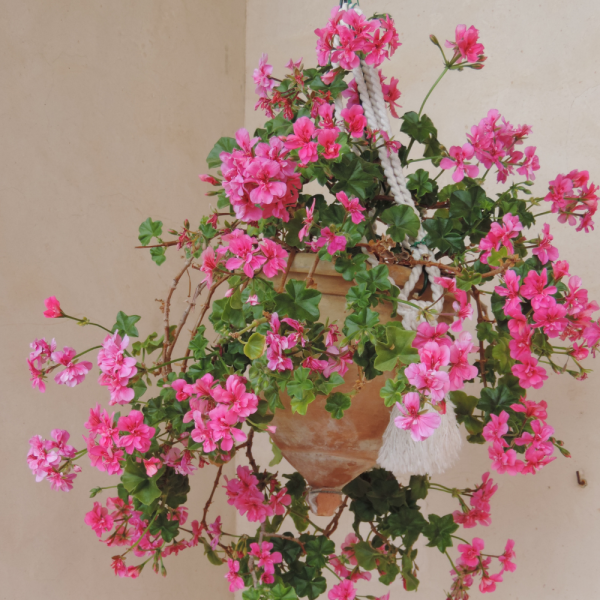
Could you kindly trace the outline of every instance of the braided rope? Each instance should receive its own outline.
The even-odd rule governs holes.
[[[398,408],[394,407],[390,416],[390,422],[383,436],[383,440],[377,463],[397,475],[404,474],[442,473],[456,461],[462,441],[453,410],[442,416],[441,425],[431,437],[418,443],[413,442],[409,435],[395,426],[394,421],[399,414]],[[371,129],[383,131],[391,137],[391,128],[378,70],[362,61],[353,71],[367,123]],[[382,168],[396,204],[411,207],[419,218],[420,225],[417,240],[422,240],[426,235],[417,208],[407,187],[399,157],[393,153],[389,156],[384,146],[378,150]],[[398,302],[397,311],[405,328],[415,331],[424,315],[419,309],[442,307],[444,289],[434,281],[441,274],[437,267],[427,265],[425,269],[430,277],[433,302],[429,303],[413,299],[409,301],[418,308]],[[405,239],[402,245],[407,249],[415,260],[425,259],[433,255],[425,244]],[[399,299],[407,301],[423,271],[422,265],[416,265],[399,294]],[[368,262],[373,266],[378,266],[377,258],[363,249],[369,255]],[[336,101],[336,117],[340,116],[341,106]],[[343,3],[341,9],[346,11],[349,4]],[[390,283],[397,287],[391,276]],[[362,12],[355,5],[356,12]]]

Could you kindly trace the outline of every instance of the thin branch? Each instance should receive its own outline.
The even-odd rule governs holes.
[[[314,275],[318,265],[320,261],[320,258],[318,254],[317,254],[309,272],[305,280],[307,288],[312,286],[314,284],[313,275]]]
[[[140,246],[136,246],[135,249],[143,249],[152,248],[165,247],[169,247],[177,244],[179,240],[172,240],[174,241],[170,241],[158,244],[152,245]]]
[[[223,468],[222,464],[218,470],[211,493],[204,507],[203,514],[201,522],[205,529],[209,528],[208,527],[206,520],[208,512],[213,500],[214,495],[219,483]]]
[[[285,286],[286,281],[288,276],[297,251],[295,248],[292,248],[289,253],[288,260],[285,271],[282,278],[280,285],[276,293],[283,293]]]
[[[334,533],[338,526],[340,518],[348,503],[349,497],[350,496],[346,496],[343,502],[334,516],[330,522],[326,527],[324,531],[324,536],[330,537]]]
[[[475,300],[477,308],[477,324],[488,321],[484,316],[479,290],[474,285],[471,289],[471,293]],[[484,387],[487,387],[487,382],[485,374],[485,366],[487,361],[485,355],[484,341],[480,340],[479,344],[480,370],[481,379]]]
[[[170,344],[168,351],[168,355],[165,356],[166,360],[170,360],[172,355],[173,350],[183,327],[184,326],[190,312],[192,311],[196,304],[197,299],[206,286],[206,282],[202,282],[197,286],[193,296],[182,316],[180,320],[177,328],[174,335],[173,340]]]
[[[165,358],[168,356],[169,342],[169,323],[170,305],[173,294],[180,280],[192,263],[193,257],[190,257],[185,263],[183,268],[173,280],[164,305],[164,331],[163,354]],[[170,366],[165,366],[165,375],[166,375],[173,370]]]
[[[257,474],[259,473],[259,468],[254,458],[252,452],[252,448],[254,435],[254,431],[252,428],[248,434],[248,438],[246,444],[246,455],[248,459],[254,473]]]

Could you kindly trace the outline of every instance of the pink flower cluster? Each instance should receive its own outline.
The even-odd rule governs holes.
[[[515,572],[516,566],[512,561],[515,557],[513,540],[508,540],[503,554],[498,557],[501,568],[497,574],[490,574],[489,569],[493,557],[483,555],[484,541],[480,538],[473,538],[472,544],[459,544],[457,548],[461,554],[455,564],[456,569],[450,570],[454,580],[448,598],[458,600],[468,600],[469,596],[467,592],[473,584],[475,576],[481,575],[479,589],[481,593],[495,592],[496,584],[503,581],[504,571]]]
[[[192,384],[188,384],[184,379],[172,381],[171,386],[176,392],[176,399],[181,402],[189,399],[190,409],[183,418],[183,422],[187,423],[193,421],[195,426],[191,433],[192,440],[197,443],[202,443],[204,452],[209,453],[217,450],[218,444],[223,452],[228,453],[233,447],[235,441],[242,441],[246,440],[246,435],[238,426],[249,416],[255,413],[258,406],[258,398],[253,392],[248,392],[246,387],[247,379],[237,375],[230,375],[225,382],[225,388],[215,381],[211,374],[207,374]],[[179,459],[179,455],[173,458]]]
[[[29,356],[28,363],[31,376],[32,387],[37,388],[43,393],[46,388],[44,377],[44,371],[42,368],[50,359],[52,354],[56,349],[56,342],[53,338],[49,345],[45,339],[35,339],[30,345],[32,350]]]
[[[531,131],[531,126],[525,125],[516,127],[512,125],[503,118],[500,124],[501,114],[495,109],[491,109],[486,117],[481,120],[478,125],[471,127],[471,133],[467,135],[468,143],[461,147],[455,146],[451,147],[449,153],[451,158],[445,158],[440,165],[444,170],[454,168],[453,181],[458,182],[463,179],[465,172],[470,177],[476,177],[479,171],[478,167],[467,162],[474,157],[486,170],[496,165],[498,182],[505,183],[509,175],[513,174],[516,167],[516,172],[532,182],[535,178],[534,172],[540,169],[538,157],[535,153],[536,147],[532,146],[525,148],[524,152],[517,151],[514,147],[522,142]]]
[[[107,532],[107,538],[98,540],[110,547],[120,547],[129,546],[137,557],[150,557],[159,552],[162,557],[169,556],[187,548],[196,546],[203,529],[197,520],[192,522],[192,540],[173,541],[171,545],[165,546],[160,533],[152,534],[147,530],[149,524],[147,520],[143,519],[143,512],[133,509],[133,500],[130,496],[127,502],[118,497],[107,498],[106,507],[95,501],[92,510],[85,514],[84,522],[96,533],[99,539]],[[140,575],[143,564],[139,566],[126,566],[122,555],[113,557],[112,567],[118,576],[134,578]],[[178,520],[181,526],[187,522],[187,507],[179,507],[171,510],[166,517],[170,520]]]
[[[262,271],[265,276],[271,278],[276,276],[279,271],[285,270],[288,253],[277,243],[269,239],[259,240],[246,234],[242,229],[236,229],[232,232],[224,235],[222,239],[227,245],[217,247],[216,252],[212,246],[208,248],[201,254],[202,264],[199,269],[205,274],[205,282],[210,286],[213,282],[215,271],[228,252],[229,256],[223,267],[228,271],[236,270],[241,268],[247,277],[253,278],[256,272]]]
[[[554,433],[554,428],[545,422],[547,415],[545,402],[540,404],[522,399],[520,404],[514,404],[510,407],[517,412],[524,412],[526,417],[519,436],[513,440],[515,445],[525,447],[525,461],[518,459],[516,450],[510,446],[504,437],[509,431],[508,421],[510,416],[505,410],[498,415],[491,414],[491,420],[484,428],[482,434],[485,440],[491,443],[488,451],[492,464],[492,468],[500,473],[507,473],[511,475],[518,473],[525,473],[534,474],[557,457],[552,457],[554,446],[550,439]],[[527,424],[531,427],[532,432],[524,431]]]
[[[267,517],[286,514],[286,508],[291,502],[291,497],[284,486],[278,493],[271,485],[271,493],[269,499],[265,498],[265,494],[258,488],[259,480],[247,466],[237,466],[237,478],[229,479],[225,477],[227,483],[225,487],[228,498],[228,503],[234,507],[251,522],[258,522],[263,523]]]
[[[558,303],[556,297],[557,289],[556,285],[548,285],[548,270],[544,269],[539,273],[533,270],[528,273],[521,284],[521,277],[509,269],[504,275],[504,285],[495,287],[495,292],[505,298],[504,312],[510,319],[507,323],[512,340],[509,344],[511,358],[519,362],[511,367],[513,374],[519,378],[521,387],[539,389],[547,378],[545,370],[532,355],[531,349],[534,328],[539,328],[550,338],[568,339],[574,343],[570,353],[577,361],[588,356],[589,348],[594,350],[600,338],[600,329],[597,323],[592,322],[592,313],[600,309],[595,301],[588,301],[588,291],[581,288],[581,278],[574,276],[568,280],[568,291],[565,295],[562,303]],[[553,276],[556,283],[568,273],[568,264],[560,261],[553,265]],[[528,317],[523,314],[521,305],[524,300],[529,300],[533,311],[533,325],[529,322]],[[587,343],[588,348],[576,343],[582,339]]]
[[[391,57],[400,44],[393,20],[388,15],[384,18],[368,20],[361,14],[353,9],[343,11],[336,7],[332,11],[330,20],[324,28],[315,30],[318,37],[317,48],[317,54],[319,65],[324,66],[330,63],[338,63],[344,70],[352,70],[358,66],[362,57],[368,65],[378,66],[386,59]]]
[[[88,361],[75,362],[76,351],[72,348],[66,347],[61,351],[55,351],[51,353],[51,358],[55,363],[63,365],[65,369],[57,374],[55,378],[56,383],[66,385],[70,387],[74,387],[83,382],[85,376],[93,367],[92,363]]]
[[[260,580],[266,584],[274,583],[274,577],[275,569],[274,565],[282,562],[282,556],[280,552],[271,552],[273,545],[271,542],[264,542],[264,541],[259,544],[255,543],[250,543],[250,549],[249,556],[254,557],[255,561],[255,566],[263,570]]]
[[[71,463],[78,451],[67,443],[71,435],[65,430],[55,429],[51,432],[52,440],[47,440],[38,435],[29,439],[30,449],[27,455],[27,463],[36,478],[36,483],[46,479],[50,482],[51,489],[69,492],[72,488],[74,479],[81,468]]]
[[[106,336],[102,344],[102,348],[99,352],[97,361],[102,373],[99,379],[99,385],[108,387],[110,391],[110,405],[118,404],[123,405],[132,401],[135,395],[134,390],[128,386],[129,380],[137,374],[136,359],[124,354],[129,343],[129,338],[126,334],[123,338],[117,332]]]
[[[583,230],[587,232],[594,229],[593,216],[597,210],[598,202],[597,192],[599,187],[589,181],[589,172],[574,170],[566,175],[557,175],[556,179],[549,182],[549,192],[544,199],[552,204],[551,211],[559,215],[558,220],[562,223],[566,222],[572,226],[577,225],[577,231]]]
[[[479,249],[484,252],[479,259],[483,264],[487,264],[492,250],[498,252],[503,247],[507,248],[508,254],[514,254],[514,247],[511,240],[518,237],[523,228],[518,216],[514,216],[509,213],[502,216],[502,225],[497,222],[493,222],[490,230],[486,236],[482,238],[479,244]]]
[[[489,501],[498,489],[498,485],[494,485],[494,481],[489,477],[490,473],[488,472],[482,476],[482,484],[476,488],[470,499],[471,508],[469,509],[465,506],[460,510],[454,511],[453,516],[455,523],[463,525],[466,528],[471,528],[477,525],[489,526],[491,524],[490,507]]]
[[[339,578],[350,580],[342,586],[337,588],[338,591],[347,592],[354,589],[350,582],[356,582],[360,580],[371,581],[371,573],[362,571],[358,568],[358,564],[354,550],[353,545],[359,543],[360,539],[352,532],[346,536],[345,540],[341,544],[341,555],[337,556],[334,554],[329,555],[329,563]],[[329,592],[330,596],[336,593],[336,586]],[[347,565],[351,565],[352,569],[348,569]]]
[[[253,79],[256,85],[256,93],[261,97],[267,97],[269,92],[278,84],[271,76],[273,69],[271,65],[267,64],[268,55],[263,53],[260,59],[258,68],[254,69],[253,75]]]
[[[97,404],[95,408],[90,409],[90,415],[88,421],[84,424],[89,433],[89,438],[84,438],[87,444],[89,457],[92,465],[101,471],[105,471],[110,475],[120,475],[123,471],[121,463],[124,459],[124,450],[120,448],[119,441],[119,429],[114,420],[114,412],[111,416]]]
[[[447,277],[440,277],[435,278],[435,282],[447,290],[447,292],[453,294],[455,300],[453,303],[453,307],[455,311],[455,318],[451,326],[451,330],[455,332],[461,331],[463,323],[467,319],[471,320],[473,315],[473,309],[469,301],[467,293],[463,290],[457,288],[455,280]]]
[[[485,50],[482,44],[478,42],[479,32],[473,25],[468,28],[463,23],[456,26],[455,35],[455,42],[447,40],[445,46],[454,50],[456,56],[460,56],[456,64],[460,64],[464,62],[471,63],[483,62],[487,59],[483,54]]]
[[[251,222],[273,216],[287,222],[290,218],[288,209],[295,205],[301,185],[300,177],[296,170],[297,164],[287,158],[288,153],[282,140],[273,136],[268,143],[259,143],[259,138],[250,138],[248,131],[240,128],[235,136],[239,149],[235,149],[231,152],[222,152],[219,157],[222,162],[223,185],[226,195],[230,200],[237,218],[244,222]]]

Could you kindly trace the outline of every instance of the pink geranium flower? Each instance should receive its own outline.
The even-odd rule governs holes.
[[[94,502],[94,506],[92,510],[85,515],[84,522],[93,529],[98,537],[101,537],[103,533],[111,530],[114,523],[113,517],[108,514],[108,509],[104,507],[98,502]]]
[[[410,392],[403,396],[403,404],[396,403],[396,406],[400,412],[401,416],[396,417],[394,422],[398,428],[410,431],[413,441],[421,441],[430,437],[439,426],[441,422],[441,416],[434,412],[424,413],[420,412],[420,398],[418,393]]]
[[[352,581],[347,579],[342,581],[338,584],[333,587],[328,593],[328,600],[353,600],[356,596],[356,590]]]
[[[557,260],[559,256],[558,249],[551,245],[553,238],[550,234],[550,227],[547,223],[543,225],[543,236],[539,241],[537,247],[532,250],[532,254],[538,256],[540,262],[544,265],[549,261],[553,262]]]
[[[254,69],[253,75],[253,79],[256,85],[256,93],[261,97],[267,97],[269,91],[273,89],[276,85],[276,81],[271,78],[270,76],[273,70],[273,67],[267,63],[268,55],[263,53],[260,59],[258,68]]]
[[[316,243],[316,247],[320,248],[326,246],[327,246],[327,251],[330,255],[334,255],[337,251],[341,251],[345,250],[347,241],[345,235],[337,235],[327,227],[326,227],[321,230],[319,238]]]
[[[59,318],[63,316],[63,312],[61,309],[60,302],[53,296],[48,298],[44,301],[46,308],[43,314],[47,318]]]
[[[155,433],[155,428],[144,424],[144,416],[140,411],[132,410],[128,416],[119,417],[118,426],[119,431],[123,431],[128,432],[128,435],[121,436],[119,440],[119,446],[123,448],[128,454],[132,454],[136,450],[143,454],[150,448],[151,440]]]
[[[61,351],[57,351],[52,353],[51,357],[54,362],[64,365],[66,368],[55,376],[56,383],[73,387],[83,382],[85,376],[93,367],[92,363],[88,361],[72,362],[77,352],[72,348],[66,347]]]
[[[482,44],[478,43],[479,33],[477,29],[473,26],[467,28],[465,24],[461,24],[456,26],[455,35],[455,42],[446,41],[445,46],[454,49],[455,53],[461,56],[459,63],[464,60],[471,63],[480,62],[485,61],[484,52],[484,48]]]
[[[481,552],[484,548],[484,541],[480,538],[473,538],[472,544],[458,544],[457,549],[461,552],[460,563],[469,567],[474,568],[478,566],[480,560]]]
[[[526,389],[532,386],[534,389],[538,389],[543,386],[543,382],[548,378],[546,371],[543,367],[538,366],[538,361],[534,357],[530,357],[525,359],[522,364],[516,364],[511,367],[512,373],[519,378],[519,385]]]
[[[288,252],[279,244],[269,239],[264,239],[259,245],[260,249],[267,260],[263,267],[263,273],[270,278],[275,277],[279,271],[284,271],[286,267],[286,261],[288,257]]]
[[[354,198],[348,199],[347,195],[343,192],[336,193],[336,197],[341,203],[349,214],[353,223],[357,224],[364,221],[365,217],[362,213],[366,210],[360,203],[359,198]]]
[[[293,125],[294,134],[288,135],[285,141],[285,147],[289,149],[299,149],[299,158],[302,165],[306,165],[311,162],[316,162],[318,159],[317,144],[312,140],[315,136],[315,124],[307,117],[300,117]]]
[[[478,176],[479,168],[475,165],[471,165],[465,162],[471,159],[474,154],[474,149],[471,144],[467,143],[461,147],[457,146],[452,146],[449,151],[450,158],[444,157],[440,163],[440,167],[446,170],[454,168],[455,169],[452,177],[453,181],[457,183],[463,180],[465,174],[469,177],[473,178]]]
[[[317,132],[318,143],[323,147],[322,157],[328,160],[332,160],[338,157],[341,149],[341,145],[335,142],[340,132],[336,129],[327,128],[329,129],[322,129]]]
[[[229,591],[233,592],[244,589],[244,583],[242,578],[238,574],[240,567],[239,561],[228,558],[228,562],[229,572],[225,576],[229,583]]]
[[[367,120],[361,105],[355,105],[349,108],[346,108],[341,111],[341,115],[346,123],[349,132],[352,137],[362,137],[364,130],[367,125]]]

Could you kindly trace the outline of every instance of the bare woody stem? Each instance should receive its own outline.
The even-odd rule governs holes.
[[[183,327],[190,313],[194,308],[196,304],[197,299],[206,286],[204,281],[197,286],[193,296],[182,316],[179,323],[174,335],[173,340],[170,344],[168,352],[168,356],[164,356],[167,361],[171,360],[172,353]]]
[[[140,246],[136,246],[135,249],[143,249],[152,248],[165,247],[169,247],[177,244],[179,240],[172,240],[174,241],[170,241],[158,244],[152,245]]]
[[[203,320],[211,304],[212,298],[218,286],[222,283],[228,279],[228,277],[226,277],[214,283],[209,290],[209,292],[206,300],[203,305],[202,310],[196,323],[193,329],[191,334],[190,341],[194,339]],[[185,358],[181,368],[182,373],[186,371],[188,361],[191,351],[188,346],[185,354]]]
[[[324,531],[324,536],[330,537],[334,533],[338,526],[340,518],[348,503],[349,497],[350,496],[346,496],[343,502],[334,516],[330,522],[326,527]]]
[[[297,252],[295,248],[292,248],[290,251],[285,271],[282,277],[281,282],[277,291],[277,293],[283,293],[288,276],[296,254]]]
[[[209,528],[206,521],[209,509],[211,505],[222,474],[223,466],[221,465],[218,470],[213,486],[211,493],[204,507],[203,512],[202,520],[201,522],[205,529]]]
[[[192,263],[193,257],[190,257],[185,263],[183,268],[176,276],[173,280],[166,299],[164,307],[164,320],[163,318],[164,328],[163,356],[167,358],[169,354],[169,325],[170,305],[173,294],[179,282]],[[167,365],[164,371],[165,376],[172,371],[171,367]]]
[[[475,300],[477,308],[477,320],[478,324],[487,321],[484,315],[484,311],[481,303],[480,292],[475,286],[472,286],[471,292]],[[481,380],[485,388],[487,386],[487,382],[485,374],[485,367],[486,363],[484,341],[482,339],[479,343],[480,371]]]
[[[314,280],[313,277],[316,271],[318,265],[320,261],[320,258],[318,254],[317,254],[309,272],[305,280],[307,288],[312,286],[314,284]]]

